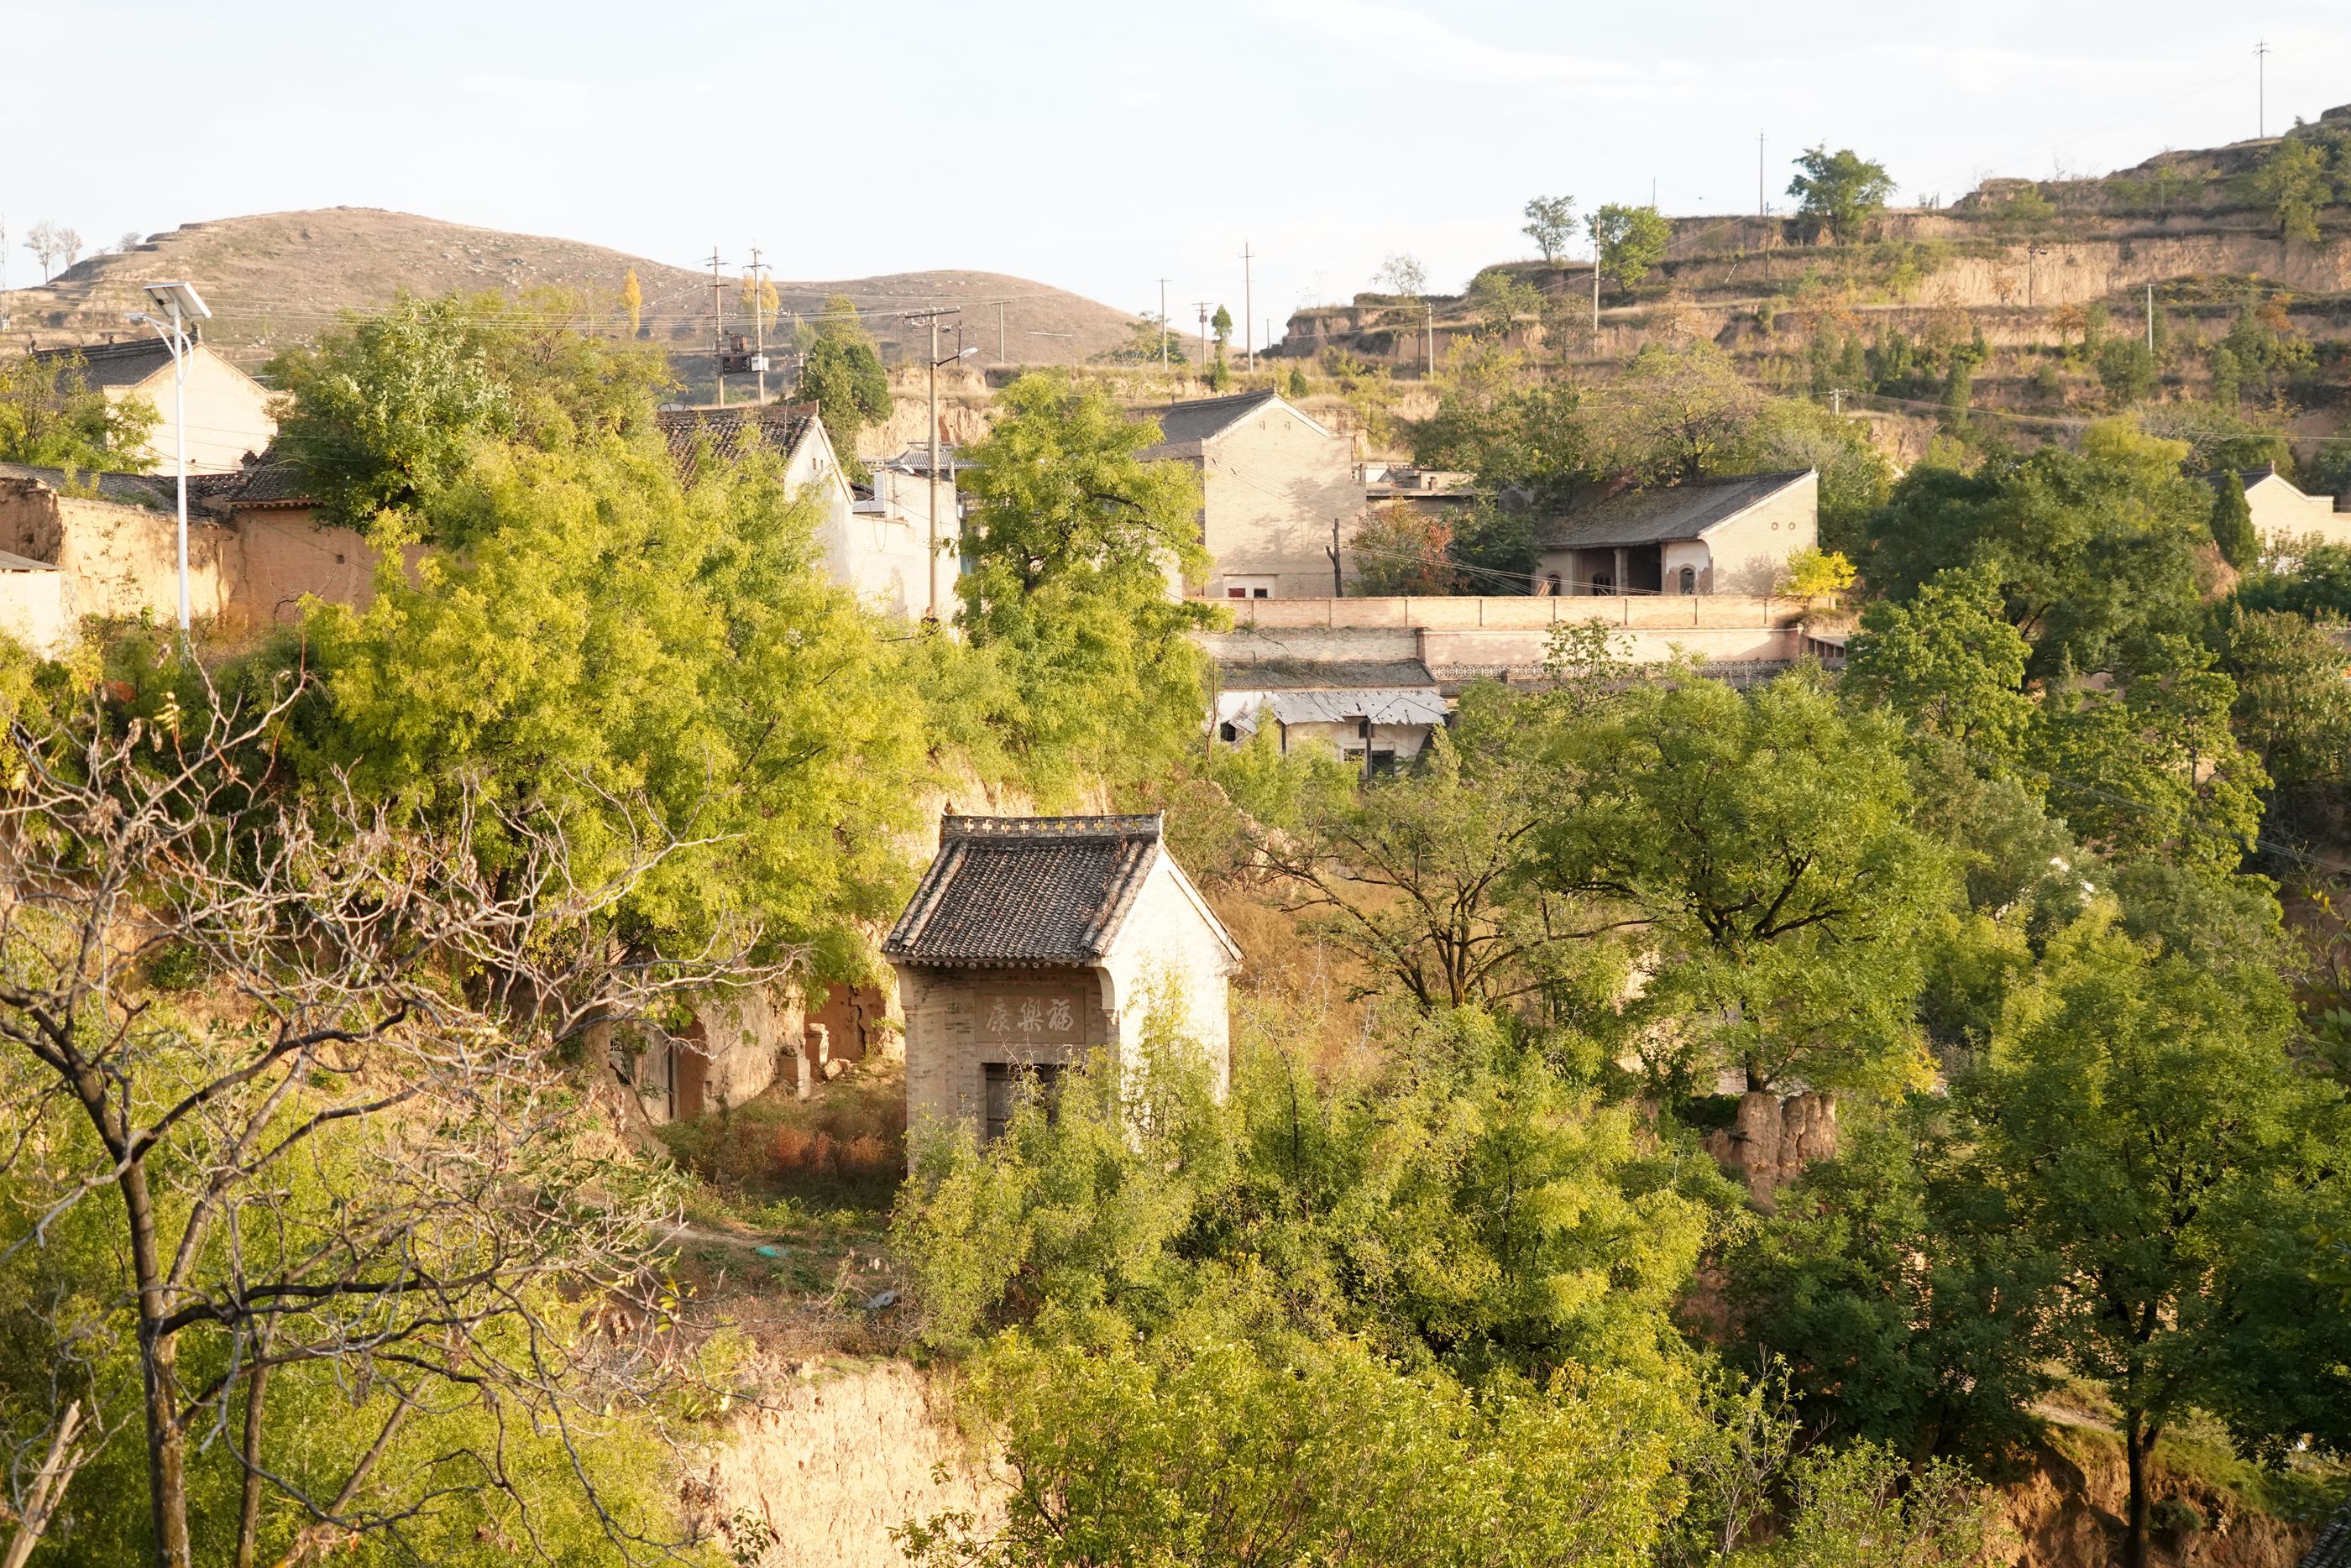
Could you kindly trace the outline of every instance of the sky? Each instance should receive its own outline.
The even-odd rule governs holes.
[[[2351,6],[2343,0],[2265,0],[2222,6],[2176,0],[1980,0],[1964,7],[1843,0],[1597,5],[1492,0],[1207,0],[1184,8],[1092,2],[674,6],[409,0],[402,5],[0,0],[11,67],[0,94],[0,203],[12,286],[37,280],[23,231],[46,217],[99,242],[218,216],[334,205],[387,207],[463,223],[589,241],[684,266],[761,246],[778,278],[811,281],[947,267],[1004,272],[1076,290],[1133,312],[1156,309],[1162,276],[1179,322],[1203,299],[1244,314],[1243,247],[1253,253],[1255,321],[1352,295],[1394,254],[1415,255],[1445,290],[1489,262],[1532,254],[1519,228],[1529,196],[1659,204],[1674,214],[1754,211],[1760,134],[1767,199],[1784,209],[1790,160],[1810,144],[1852,148],[1887,165],[1906,202],[1959,197],[1983,176],[2106,172],[2170,147],[2206,147],[2257,134],[2256,45],[2265,41],[2267,130],[2351,100]]]

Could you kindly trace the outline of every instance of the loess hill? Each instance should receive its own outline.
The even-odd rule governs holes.
[[[124,331],[123,313],[141,304],[140,284],[165,276],[195,280],[216,314],[205,329],[206,341],[250,368],[313,336],[344,309],[382,306],[403,290],[423,296],[559,286],[601,299],[616,314],[623,277],[633,267],[643,294],[642,335],[670,348],[682,373],[696,379],[708,376],[714,295],[709,275],[578,241],[516,234],[376,209],[341,207],[218,219],[158,234],[131,251],[86,257],[47,284],[0,295],[0,311],[10,318],[6,347],[96,341]],[[1075,364],[1128,341],[1133,317],[1096,301],[1027,279],[983,272],[941,270],[832,281],[776,281],[789,337],[790,313],[810,314],[832,293],[848,294],[864,313],[889,361],[915,360],[928,346],[927,329],[910,329],[892,314],[918,306],[960,306],[981,364],[1016,363]],[[730,275],[726,305],[731,328],[749,329]]]

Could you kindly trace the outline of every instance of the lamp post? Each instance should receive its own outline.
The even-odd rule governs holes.
[[[168,320],[149,312],[129,312],[127,320],[152,327],[172,354],[174,369],[174,423],[177,495],[178,621],[183,649],[191,628],[185,441],[184,388],[192,347],[186,329],[187,321],[210,318],[212,313],[192,284],[177,281],[146,285],[145,291],[153,306],[167,313]]]
[[[928,363],[929,461],[928,464],[929,577],[929,619],[935,624],[941,622],[940,546],[940,505],[939,475],[941,454],[937,402],[937,369],[977,354],[977,347],[966,348],[942,358],[938,353],[938,336],[941,316],[959,313],[950,310],[932,312],[923,318],[930,327],[931,338]]]

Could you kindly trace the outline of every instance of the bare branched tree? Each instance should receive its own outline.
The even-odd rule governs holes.
[[[751,934],[691,954],[650,957],[614,938],[610,916],[632,886],[680,845],[637,812],[619,869],[590,883],[575,877],[562,823],[526,810],[500,813],[496,877],[481,866],[468,816],[443,834],[409,833],[346,792],[305,807],[280,804],[249,777],[295,698],[250,711],[214,704],[179,732],[77,722],[68,737],[18,729],[0,806],[0,1172],[38,1193],[17,1233],[0,1236],[0,1263],[45,1246],[62,1220],[93,1200],[118,1207],[128,1301],[143,1400],[118,1421],[143,1428],[155,1563],[183,1568],[191,1559],[187,1472],[191,1441],[219,1441],[245,1472],[235,1563],[258,1562],[265,1505],[302,1521],[281,1563],[372,1532],[401,1532],[463,1492],[501,1489],[517,1499],[523,1555],[537,1544],[508,1469],[508,1432],[555,1433],[622,1561],[663,1548],[601,1501],[586,1450],[610,1422],[641,1413],[689,1374],[656,1263],[674,1220],[674,1189],[632,1165],[598,1125],[566,1064],[613,1027],[650,1028],[687,993],[768,978],[743,961]],[[367,1428],[330,1475],[270,1449],[271,1395],[288,1377],[329,1378]],[[471,1407],[491,1436],[389,1482],[385,1462],[405,1421]]]
[[[52,275],[59,263],[69,266],[80,252],[82,242],[80,236],[72,229],[45,219],[36,223],[26,232],[25,248],[36,255],[41,265],[45,282]]]

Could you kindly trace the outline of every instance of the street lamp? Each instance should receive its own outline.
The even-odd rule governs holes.
[[[941,622],[939,472],[941,457],[937,400],[936,369],[978,354],[977,346],[966,348],[944,358],[938,356],[938,334],[941,316],[959,313],[954,309],[931,312],[924,317],[931,331],[928,396],[929,440],[928,506],[930,562],[929,570],[929,621]]]
[[[177,486],[178,623],[184,649],[191,625],[188,545],[184,399],[184,385],[193,348],[186,328],[187,321],[211,318],[212,313],[192,284],[181,281],[149,284],[144,290],[155,309],[167,313],[168,320],[146,311],[127,313],[127,320],[135,325],[143,324],[154,329],[172,355],[174,368],[174,425]]]

